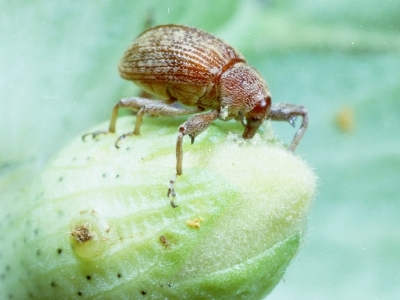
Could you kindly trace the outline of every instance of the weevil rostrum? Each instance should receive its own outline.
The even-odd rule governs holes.
[[[174,184],[178,175],[182,175],[182,162],[183,158],[182,145],[183,137],[188,135],[193,143],[197,135],[207,129],[212,122],[218,119],[225,121],[235,119],[244,125],[243,139],[251,139],[265,119],[289,122],[293,127],[297,116],[302,116],[302,122],[289,147],[289,151],[294,151],[305,132],[308,122],[308,115],[305,107],[296,105],[283,103],[271,104],[271,96],[267,85],[260,74],[252,67],[247,64],[245,58],[236,50],[218,38],[199,29],[180,25],[161,25],[146,30],[136,38],[126,51],[119,65],[119,71],[122,78],[132,81],[145,91],[156,96],[159,100],[134,97],[121,99],[113,108],[108,131],[99,131],[85,135],[83,139],[88,135],[94,137],[104,133],[114,133],[119,108],[127,108],[137,112],[134,130],[119,137],[115,144],[117,148],[120,141],[131,135],[139,135],[144,114],[155,116],[165,116],[169,117],[196,114],[179,126],[176,147],[176,174],[170,181],[167,195],[173,208],[177,206],[174,202],[175,195]],[[179,107],[172,104],[177,102],[183,105]]]

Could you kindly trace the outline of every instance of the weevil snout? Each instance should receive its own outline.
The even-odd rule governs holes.
[[[246,115],[245,129],[242,136],[245,139],[249,139],[253,137],[265,119],[269,112],[271,105],[271,99],[268,95],[267,97],[258,102],[256,106],[248,113]]]

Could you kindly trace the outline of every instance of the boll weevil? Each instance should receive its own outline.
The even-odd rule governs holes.
[[[169,117],[196,114],[179,126],[176,148],[176,174],[170,181],[167,195],[170,199],[172,207],[178,206],[174,203],[175,192],[174,186],[177,176],[182,174],[182,162],[183,158],[182,143],[184,135],[188,135],[193,143],[196,136],[208,128],[211,123],[217,119],[225,121],[235,119],[244,125],[243,139],[251,139],[265,119],[289,122],[293,127],[297,116],[302,116],[302,122],[289,147],[289,151],[294,151],[305,132],[308,124],[308,114],[304,106],[283,103],[271,104],[271,96],[267,84],[257,70],[248,65],[244,57],[236,50],[218,38],[199,29],[180,25],[161,25],[146,30],[136,38],[126,51],[119,65],[120,76],[133,82],[147,92],[156,96],[158,100],[137,97],[123,98],[113,108],[108,131],[99,131],[84,135],[83,139],[88,135],[94,137],[104,133],[114,133],[119,108],[128,108],[137,112],[134,130],[119,137],[115,144],[117,148],[120,141],[131,135],[139,135],[144,114]],[[171,105],[178,102],[183,106]]]

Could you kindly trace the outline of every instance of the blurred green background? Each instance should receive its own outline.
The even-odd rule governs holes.
[[[62,2],[1,0],[0,8],[0,204],[8,206],[19,187],[26,185],[45,165],[49,158],[73,137],[109,117],[112,107],[120,98],[135,95],[138,91],[133,84],[118,77],[117,64],[128,45],[148,24],[174,23],[192,25],[213,33],[227,41],[246,56],[249,63],[257,68],[268,82],[275,102],[287,102],[306,105],[309,110],[309,128],[296,153],[301,156],[313,167],[320,178],[319,189],[309,220],[309,231],[303,246],[278,287],[270,294],[269,299],[400,299],[400,48],[400,2],[396,0],[321,1],[300,0],[264,1],[259,0],[127,1],[78,1]],[[295,132],[289,124],[272,123],[277,135],[288,143]]]

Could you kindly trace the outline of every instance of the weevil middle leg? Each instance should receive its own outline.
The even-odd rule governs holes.
[[[176,180],[177,176],[182,174],[182,166],[183,156],[182,143],[184,135],[189,135],[192,144],[194,143],[195,137],[201,133],[209,127],[211,123],[217,119],[219,115],[219,110],[214,110],[209,112],[195,115],[190,118],[179,127],[179,131],[177,139],[176,150],[176,174],[174,178],[170,180],[170,183],[167,195],[170,199],[171,206],[175,208],[177,206],[174,202],[174,198],[176,195],[174,188],[174,184]]]
[[[296,148],[304,134],[306,129],[308,125],[308,114],[307,109],[303,106],[296,105],[292,104],[282,103],[277,103],[272,105],[269,113],[267,118],[276,121],[285,121],[289,122],[293,126],[295,126],[295,120],[297,116],[302,116],[302,122],[299,129],[296,133],[288,149],[293,152]]]

